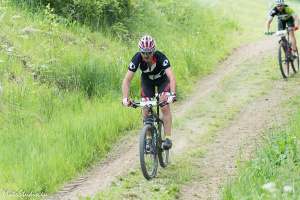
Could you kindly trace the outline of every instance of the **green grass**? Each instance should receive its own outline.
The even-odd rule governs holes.
[[[267,131],[267,135],[263,140],[262,145],[258,148],[254,158],[250,161],[239,163],[239,169],[238,176],[225,187],[223,191],[223,199],[298,199],[300,194],[300,183],[299,176],[300,169],[299,165],[300,157],[299,151],[300,151],[299,145],[300,137],[299,133],[300,129],[300,112],[299,108],[300,100],[300,96],[289,101],[288,105],[292,111],[293,110],[290,121],[286,125],[281,127],[275,126],[274,130],[270,131]]]
[[[131,56],[137,51],[136,44],[139,37],[146,32],[155,36],[159,49],[167,54],[177,76],[179,95],[184,96],[192,86],[193,81],[211,72],[216,63],[228,54],[232,46],[227,42],[232,40],[230,33],[238,28],[233,21],[216,16],[216,12],[209,10],[203,12],[200,7],[189,1],[175,3],[171,1],[162,1],[150,4],[146,1],[141,1],[135,6],[145,9],[133,16],[128,23],[132,30],[133,37],[128,41],[122,41],[106,33],[92,32],[87,26],[76,24],[68,24],[56,21],[59,17],[48,11],[44,14],[43,12],[32,13],[24,8],[18,8],[3,2],[0,8],[0,80],[4,92],[0,99],[0,147],[0,196],[9,193],[27,194],[32,193],[37,194],[54,192],[65,182],[84,171],[94,163],[102,159],[120,137],[140,125],[140,112],[122,108],[120,104],[120,85]],[[138,96],[139,86],[139,79],[135,78],[132,87],[132,96]],[[151,7],[155,12],[150,11]]]
[[[0,81],[5,93],[0,97],[0,162],[0,195],[8,193],[50,193],[55,191],[64,183],[85,170],[94,163],[103,158],[120,137],[140,125],[140,112],[122,108],[120,104],[120,85],[130,59],[137,50],[136,44],[139,37],[146,33],[153,35],[157,42],[158,48],[168,56],[177,78],[179,96],[182,97],[189,92],[196,80],[212,72],[217,63],[229,54],[232,48],[260,37],[260,32],[253,34],[253,13],[245,15],[244,11],[248,11],[248,6],[255,5],[254,15],[259,17],[265,14],[265,1],[244,1],[242,7],[230,0],[223,1],[215,10],[211,8],[203,8],[202,1],[178,1],[164,0],[151,3],[147,1],[137,1],[135,5],[137,12],[127,20],[130,35],[113,36],[106,32],[92,32],[88,26],[68,22],[50,12],[49,10],[33,13],[26,9],[9,5],[3,1],[0,7]],[[132,96],[138,96],[140,83],[137,75],[132,84]],[[190,179],[191,175],[187,175],[183,182],[179,177],[174,186],[176,192],[179,185]],[[232,5],[236,11],[235,16],[230,15]],[[220,127],[224,122],[216,124],[212,122],[212,126]],[[257,23],[254,27],[255,33],[260,27]]]
[[[137,125],[134,121],[139,121],[138,112],[124,109],[120,109],[119,102],[112,103],[108,100],[100,100],[86,101],[82,95],[74,94],[70,94],[66,95],[46,88],[31,88],[30,92],[26,91],[28,89],[24,84],[22,89],[15,86],[8,87],[10,90],[6,93],[9,104],[1,114],[1,118],[3,123],[0,135],[2,137],[0,150],[2,153],[0,158],[1,162],[1,170],[6,178],[0,178],[2,187],[9,190],[31,192],[43,192],[54,191],[55,187],[64,181],[85,169],[108,152],[112,144],[121,136],[123,131],[129,130]],[[130,116],[131,120],[123,121]],[[18,104],[21,98],[23,104]],[[37,99],[35,95],[40,96]]]

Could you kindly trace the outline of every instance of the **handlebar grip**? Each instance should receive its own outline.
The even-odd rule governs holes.
[[[265,32],[265,35],[271,35],[275,34],[275,32]]]
[[[133,108],[137,108],[139,104],[133,101],[131,101],[131,105],[129,105]]]

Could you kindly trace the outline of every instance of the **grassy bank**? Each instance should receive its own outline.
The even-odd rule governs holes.
[[[227,55],[230,51],[231,32],[237,29],[236,24],[230,20],[222,18],[209,8],[203,11],[201,6],[189,1],[185,2],[161,1],[149,4],[146,0],[136,4],[138,12],[128,21],[132,38],[126,40],[121,36],[122,40],[107,33],[95,32],[91,31],[89,27],[75,23],[71,24],[63,21],[49,9],[40,12],[32,13],[24,8],[19,8],[3,2],[0,9],[0,81],[3,88],[3,93],[0,97],[0,135],[1,139],[0,156],[0,194],[17,193],[36,194],[53,192],[64,182],[82,172],[92,164],[104,157],[114,143],[126,132],[140,125],[139,112],[122,108],[120,104],[120,84],[130,59],[137,49],[136,42],[143,33],[150,33],[156,38],[159,49],[166,53],[170,59],[178,80],[179,94],[183,96],[192,85],[194,80],[211,72],[216,63]],[[137,76],[133,83],[132,96],[138,96],[139,82]]]
[[[254,158],[250,161],[240,164],[238,175],[231,183],[226,186],[223,192],[223,199],[293,199],[298,199],[300,192],[300,181],[298,177],[300,169],[299,165],[300,157],[300,150],[299,146],[300,136],[299,132],[300,130],[300,112],[299,108],[300,100],[300,96],[288,102],[289,109],[293,110],[289,123],[283,127],[277,127],[271,131],[267,131],[267,135],[263,140],[262,145],[258,148]]]

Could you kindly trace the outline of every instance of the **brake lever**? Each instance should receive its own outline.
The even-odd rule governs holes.
[[[170,103],[166,102],[168,101],[163,101],[159,103],[159,106],[162,107]]]

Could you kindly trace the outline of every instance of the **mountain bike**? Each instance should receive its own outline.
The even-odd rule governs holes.
[[[286,28],[288,29],[281,31],[279,31],[275,34],[281,38],[279,42],[278,61],[280,66],[280,70],[282,75],[285,79],[289,77],[290,75],[291,67],[293,71],[295,73],[297,73],[299,70],[299,58],[298,49],[295,53],[294,51],[295,56],[294,54],[293,56],[291,44],[289,36],[289,32],[291,31],[291,28]]]
[[[157,176],[158,163],[159,161],[160,166],[164,168],[168,166],[169,160],[169,150],[162,147],[165,137],[163,129],[163,122],[160,116],[159,107],[168,104],[167,102],[159,102],[159,96],[157,93],[154,98],[150,100],[146,101],[135,102],[133,101],[131,106],[134,108],[140,107],[144,109],[147,109],[148,113],[144,120],[144,126],[140,132],[139,147],[140,163],[142,172],[144,177],[149,180]]]
[[[291,68],[295,74],[296,73],[299,71],[299,57],[298,50],[293,54],[290,40],[289,33],[292,29],[293,28],[287,27],[286,30],[281,30],[276,32],[275,34],[279,37],[280,37],[279,43],[278,56],[278,60],[281,73],[284,79],[287,79],[291,74]],[[274,33],[269,33],[270,35]]]

